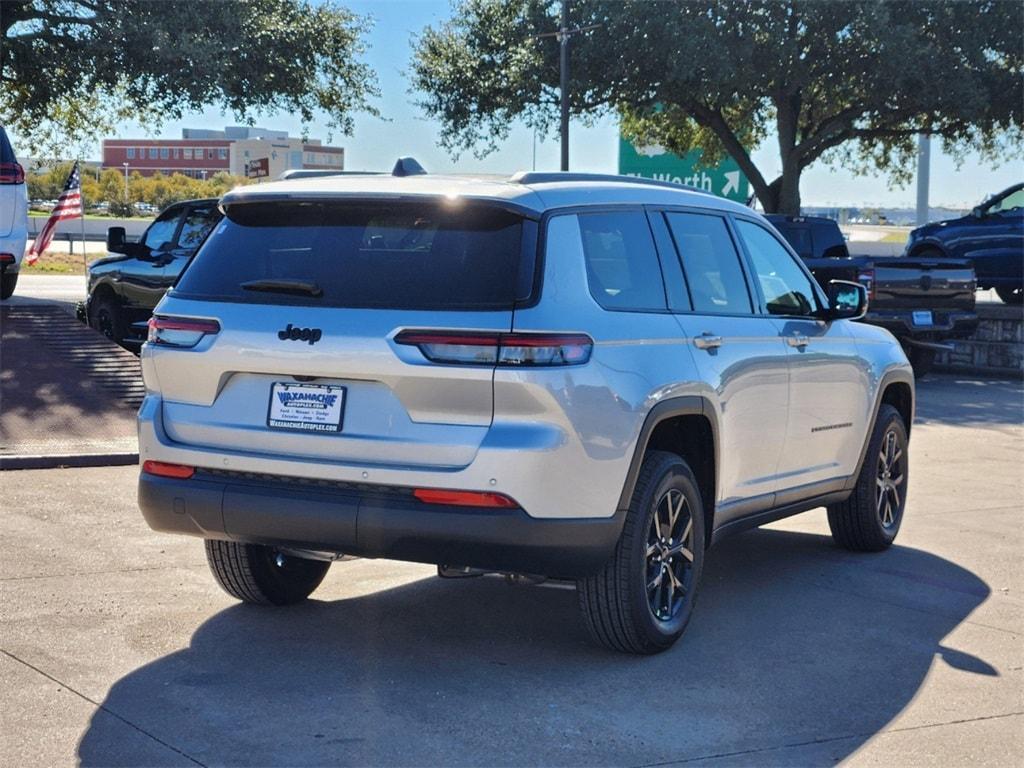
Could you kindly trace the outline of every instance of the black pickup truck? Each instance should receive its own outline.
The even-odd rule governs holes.
[[[979,324],[975,308],[976,276],[970,260],[956,258],[895,256],[891,257],[852,256],[837,223],[825,217],[769,215],[767,217],[805,262],[821,285],[827,285],[829,280],[837,279],[861,282],[868,289],[869,309],[864,321],[887,329],[901,342],[918,377],[924,376],[932,366],[936,352],[947,347],[943,342],[969,336]]]

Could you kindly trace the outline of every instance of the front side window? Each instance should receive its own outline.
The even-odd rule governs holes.
[[[803,316],[815,314],[817,308],[816,294],[811,280],[800,268],[792,256],[768,230],[752,222],[740,219],[735,223],[750,255],[753,267],[765,299],[767,311],[774,315]]]
[[[158,217],[145,233],[143,244],[152,251],[165,249],[173,243],[174,235],[182,213],[182,208],[173,208],[166,211]]]
[[[653,238],[645,214],[640,211],[622,211],[578,215],[580,231],[586,263],[590,292],[599,305],[609,310],[664,311],[667,307],[663,280]]]
[[[1021,189],[1007,195],[1000,200],[993,204],[989,210],[989,213],[997,213],[1024,208],[1024,189]]]
[[[673,239],[676,245],[686,278],[694,311],[709,314],[751,314],[752,308],[749,293],[738,254],[723,218],[715,215],[668,212],[667,218]]]

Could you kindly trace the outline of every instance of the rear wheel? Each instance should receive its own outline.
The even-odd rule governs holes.
[[[854,490],[847,501],[827,507],[829,525],[835,542],[846,549],[857,551],[880,551],[889,547],[897,535],[905,508],[908,483],[908,438],[903,420],[899,412],[892,405],[882,404],[864,462]]]
[[[1003,286],[995,289],[997,294],[1003,302],[1009,305],[1021,305],[1024,298],[1024,290],[1020,287],[1015,288]]]
[[[668,649],[685,630],[694,608],[704,557],[704,514],[701,496],[692,472],[680,457],[667,452],[651,451],[645,457],[620,538],[614,553],[601,572],[577,582],[578,599],[587,630],[594,641],[612,650],[640,654],[652,654]]]
[[[18,272],[10,273],[4,272],[0,278],[0,300],[5,300],[11,297],[15,290],[19,274]]]
[[[330,563],[287,555],[272,547],[215,540],[205,540],[208,564],[219,585],[230,595],[245,602],[266,605],[290,605],[306,599],[322,581],[328,571]]]
[[[936,355],[936,350],[918,347],[910,347],[907,351],[908,359],[913,369],[916,378],[920,379],[926,376],[933,368]]]

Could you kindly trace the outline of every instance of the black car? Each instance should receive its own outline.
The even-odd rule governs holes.
[[[174,204],[162,211],[137,242],[127,242],[124,227],[112,227],[108,230],[107,243],[108,256],[89,264],[87,297],[81,312],[88,324],[113,340],[126,346],[138,345],[145,340],[147,323],[155,306],[176,280],[222,215],[218,208],[216,199],[200,199]]]
[[[908,256],[928,258],[946,256],[971,259],[977,275],[978,288],[993,289],[1006,304],[1021,304],[1024,297],[1024,183],[1013,186],[990,198],[963,217],[929,224],[910,232],[907,248]]]

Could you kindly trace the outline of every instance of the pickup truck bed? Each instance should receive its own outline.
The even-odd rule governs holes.
[[[768,218],[801,257],[820,284],[825,285],[832,279],[862,282],[868,290],[869,308],[864,321],[887,329],[901,342],[918,376],[923,376],[931,366],[936,351],[945,347],[943,342],[968,336],[976,329],[978,321],[975,309],[976,278],[972,263],[968,259],[851,256],[836,221],[820,217],[792,217],[769,214]]]

